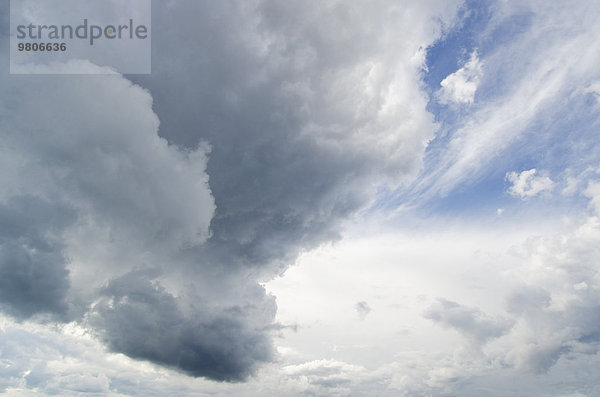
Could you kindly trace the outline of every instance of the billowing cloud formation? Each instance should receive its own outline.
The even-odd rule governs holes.
[[[554,182],[547,176],[537,175],[537,169],[530,169],[520,173],[514,172],[506,173],[506,179],[513,185],[507,190],[511,195],[525,199],[533,197],[546,191],[551,191],[554,187]]]
[[[273,358],[271,336],[276,304],[259,283],[280,273],[302,250],[339,237],[340,224],[357,211],[370,204],[379,186],[395,186],[417,175],[427,143],[433,138],[436,127],[419,82],[426,48],[440,35],[442,24],[451,22],[457,5],[452,1],[413,2],[400,7],[389,3],[349,5],[341,2],[285,3],[266,1],[219,3],[195,1],[153,2],[154,25],[171,29],[155,29],[153,75],[128,79],[121,76],[2,76],[5,93],[0,101],[2,221],[16,223],[1,234],[0,270],[5,277],[0,302],[8,313],[21,318],[71,319],[87,328],[114,351],[218,380],[244,380],[258,364]],[[77,67],[97,68],[88,62],[78,61]],[[70,65],[51,65],[57,73]],[[21,284],[20,296],[10,289]]]
[[[71,300],[71,310],[86,310],[78,306],[80,294],[93,293],[94,287],[133,266],[144,266],[140,254],[155,249],[171,251],[183,245],[200,243],[208,237],[208,229],[214,206],[207,182],[205,148],[186,153],[177,150],[156,135],[158,120],[151,109],[151,98],[147,92],[120,77],[98,79],[77,77],[33,79],[4,76],[3,80],[7,93],[1,98],[2,163],[0,199],[3,203],[4,217],[3,268],[5,272],[19,278],[3,280],[8,284],[22,283],[24,290],[36,290],[38,273],[53,270],[54,275],[44,274],[46,284],[56,279],[55,285],[45,285],[46,290],[65,296],[69,282],[64,281],[67,271],[79,298]],[[45,295],[38,290],[39,304],[50,305]],[[110,255],[119,256],[122,263],[107,260]],[[24,280],[27,275],[37,279]],[[30,315],[36,311],[22,313]]]
[[[207,241],[214,207],[206,172],[207,145],[201,145],[195,150],[179,150],[157,135],[158,119],[151,109],[152,99],[146,91],[119,76],[97,78],[71,77],[45,78],[34,81],[5,77],[7,89],[13,94],[2,98],[2,214],[3,228],[1,246],[2,291],[0,301],[8,313],[21,318],[45,314],[55,318],[82,321],[111,348],[137,358],[144,358],[181,369],[193,375],[232,380],[246,377],[257,362],[270,359],[272,351],[269,335],[275,309],[273,302],[255,282],[239,280],[243,275],[219,276],[207,271],[191,282],[181,285],[165,279],[185,274],[197,264],[176,256]],[[227,299],[217,299],[203,284],[224,292]]]
[[[340,223],[350,215],[370,202],[377,187],[386,182],[394,186],[418,172],[424,150],[436,128],[431,115],[425,111],[427,101],[419,82],[426,49],[442,31],[439,22],[451,19],[456,6],[453,2],[405,2],[400,6],[384,1],[366,4],[321,1],[282,3],[275,1],[228,3],[181,1],[176,3],[156,2],[154,10],[164,26],[200,26],[198,32],[181,29],[159,30],[152,38],[163,55],[153,61],[153,78],[138,77],[134,79],[152,90],[163,127],[161,133],[172,141],[192,148],[203,138],[214,147],[207,167],[218,210],[211,225],[213,234],[205,254],[217,262],[254,267],[270,274],[290,261],[302,247],[312,247],[338,236]],[[186,46],[169,45],[180,42]]]
[[[98,78],[75,77],[31,79],[4,76],[4,85],[9,93],[1,98],[2,120],[1,172],[2,183],[0,215],[3,227],[0,242],[0,269],[2,276],[0,302],[8,313],[21,318],[44,314],[60,318],[80,319],[93,301],[110,293],[128,297],[140,313],[152,309],[160,319],[169,312],[172,326],[195,318],[196,326],[190,325],[170,339],[179,355],[187,350],[177,344],[204,336],[210,328],[214,334],[226,328],[238,345],[229,343],[230,353],[251,361],[254,357],[241,349],[251,346],[261,349],[254,334],[243,337],[246,324],[218,328],[218,324],[240,317],[235,314],[221,318],[197,317],[192,309],[182,315],[175,300],[159,290],[149,290],[167,303],[153,307],[150,299],[144,299],[132,279],[130,292],[116,292],[113,280],[135,268],[170,268],[176,273],[178,264],[164,260],[181,250],[203,243],[209,236],[209,225],[214,209],[205,171],[207,149],[204,145],[193,151],[178,150],[157,135],[158,120],[151,108],[151,97],[146,91],[119,76]],[[109,324],[98,320],[98,333],[104,335],[120,325],[115,316],[129,314],[127,305],[102,312],[100,303],[94,303],[96,318],[114,317]],[[240,369],[222,368],[222,377],[241,377],[249,367],[242,361]],[[198,361],[218,355],[201,350],[191,360]],[[148,345],[150,334],[138,335],[137,342]],[[143,324],[129,322],[129,324],[143,332]],[[210,375],[221,368],[217,365],[206,373]],[[262,348],[263,356],[270,350]],[[163,273],[159,269],[154,278]]]
[[[437,94],[440,103],[447,104],[452,102],[472,104],[483,72],[483,66],[477,55],[477,51],[473,51],[470,58],[462,68],[444,78],[440,83],[441,87]]]
[[[151,90],[162,126],[160,133],[171,141],[192,150],[199,142],[208,141],[212,147],[207,170],[217,209],[211,223],[211,237],[203,246],[191,247],[180,254],[189,265],[178,275],[168,277],[188,296],[200,296],[201,300],[248,307],[265,302],[263,312],[270,313],[269,299],[252,289],[252,280],[266,280],[283,271],[300,251],[339,237],[340,226],[351,215],[370,204],[378,188],[388,183],[394,187],[417,174],[426,145],[437,128],[426,109],[427,99],[419,83],[426,48],[441,33],[440,20],[451,20],[456,4],[435,1],[437,8],[414,2],[397,7],[389,3],[354,5],[333,2],[293,3],[265,2],[225,3],[182,1],[175,3],[155,2],[153,11],[162,26],[198,26],[198,31],[187,29],[156,30],[152,42],[163,54],[153,60],[153,76],[133,79]],[[215,288],[222,283],[200,281],[203,291],[185,286],[188,280],[195,277],[198,268],[227,279],[227,287]],[[397,42],[396,37],[412,38]]]

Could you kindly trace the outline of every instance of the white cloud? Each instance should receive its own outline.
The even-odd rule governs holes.
[[[591,83],[588,86],[582,90],[583,93],[592,94],[595,96],[598,101],[600,101],[600,81],[595,81]]]
[[[511,195],[525,199],[538,195],[542,193],[551,191],[554,187],[554,182],[547,176],[537,175],[537,169],[530,169],[520,173],[514,172],[510,172],[506,174],[506,179],[513,184],[508,188],[508,191]]]
[[[600,215],[600,182],[596,181],[591,181],[588,185],[584,193],[590,199],[590,203],[593,207],[598,215]]]
[[[569,176],[566,179],[566,186],[561,190],[561,194],[567,196],[571,196],[577,193],[579,189],[581,180],[577,177]]]
[[[472,53],[467,63],[461,68],[455,72],[447,76],[440,84],[442,88],[437,93],[438,99],[440,103],[447,104],[452,102],[459,103],[465,103],[469,104],[473,103],[474,99],[483,71],[483,64],[478,57],[476,49]]]

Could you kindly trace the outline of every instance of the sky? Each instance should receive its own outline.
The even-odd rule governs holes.
[[[0,393],[13,396],[414,396],[436,397],[515,396],[590,397],[600,395],[600,65],[600,1],[470,1],[450,0],[390,1],[159,0],[152,2],[152,74],[70,75],[73,64],[53,64],[48,75],[9,75],[9,1],[0,2],[0,247]],[[107,68],[82,59],[75,65],[100,74]]]

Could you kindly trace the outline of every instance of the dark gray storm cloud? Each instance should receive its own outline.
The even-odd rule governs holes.
[[[416,170],[420,164],[421,154],[434,129],[430,115],[420,109],[414,112],[404,96],[412,96],[418,104],[420,92],[408,86],[399,95],[401,101],[394,110],[395,115],[388,120],[383,115],[390,87],[397,77],[393,69],[380,68],[382,62],[394,63],[405,52],[414,55],[418,48],[396,48],[397,55],[391,54],[386,33],[400,35],[406,27],[389,23],[395,17],[401,19],[413,7],[397,8],[385,4],[355,5],[327,5],[322,2],[243,2],[178,1],[174,3],[158,2],[153,3],[157,26],[186,26],[186,29],[157,29],[153,37],[153,76],[132,78],[151,90],[162,125],[160,133],[173,142],[192,148],[201,140],[210,141],[212,148],[207,170],[218,210],[211,223],[212,237],[203,253],[226,266],[240,265],[258,267],[263,271],[270,265],[282,269],[294,258],[298,251],[338,237],[341,222],[369,202],[375,182],[383,176],[396,180]]]
[[[122,76],[3,76],[5,91],[0,107],[0,127],[3,135],[2,170],[0,200],[8,214],[19,213],[12,199],[22,191],[52,203],[67,203],[75,209],[75,220],[61,231],[64,240],[25,262],[42,274],[32,277],[47,282],[46,303],[56,311],[64,303],[73,308],[71,318],[84,323],[114,351],[217,380],[242,380],[260,364],[273,358],[274,300],[259,284],[282,273],[301,251],[338,238],[344,221],[371,203],[378,189],[386,185],[394,187],[418,173],[424,151],[436,128],[419,81],[426,48],[441,34],[441,19],[453,14],[451,6],[430,7],[416,2],[399,6],[385,2],[363,3],[251,1],[227,2],[184,0],[153,2],[153,74],[146,76]],[[0,296],[17,316],[31,315],[26,296],[14,295],[7,285]],[[20,219],[39,233],[45,230],[42,216],[39,220]],[[13,263],[6,271],[13,279],[26,267]],[[18,256],[10,240],[3,255]],[[50,205],[47,217],[56,212]]]
[[[264,362],[272,359],[271,342],[266,329],[259,329],[250,327],[251,317],[256,315],[256,305],[249,307],[232,307],[219,312],[212,312],[206,307],[187,315],[182,312],[176,299],[144,272],[134,271],[110,282],[101,292],[101,301],[95,305],[90,315],[90,322],[110,348],[134,358],[140,358],[180,369],[194,376],[203,376],[218,380],[237,381],[245,379],[259,362]],[[275,303],[271,301],[271,322],[275,313]]]
[[[425,101],[418,85],[405,81],[408,75],[418,76],[420,64],[407,62],[407,58],[415,57],[435,37],[422,25],[407,16],[421,11],[414,4],[391,8],[389,4],[336,5],[319,2],[220,2],[183,0],[176,2],[153,2],[154,26],[171,28],[155,30],[153,36],[153,75],[129,77],[152,92],[155,110],[161,121],[160,134],[171,142],[190,149],[205,141],[212,145],[207,167],[216,210],[211,222],[211,236],[206,243],[183,252],[187,265],[181,276],[224,271],[231,278],[235,273],[243,274],[231,285],[233,289],[251,289],[253,280],[269,279],[285,270],[301,251],[338,238],[343,222],[370,203],[378,186],[386,182],[396,184],[418,171],[423,151],[435,128],[432,118],[424,109]],[[247,353],[241,347],[238,353],[221,356],[223,373],[209,375],[219,379],[239,376],[244,370],[228,371],[237,364],[235,358]],[[117,325],[124,317],[105,322],[115,325],[109,333],[113,340],[121,340],[116,350],[131,352],[124,328]],[[206,374],[205,367],[215,365],[199,353],[184,370],[193,374]],[[163,358],[160,346],[148,346],[143,356],[159,362],[175,362],[173,357]],[[408,45],[393,46],[394,37],[410,33],[416,40]],[[259,293],[252,304],[261,306],[267,299]],[[213,295],[211,299],[227,301],[231,298]],[[150,328],[140,328],[149,336],[155,332]],[[178,338],[182,342],[194,339]]]

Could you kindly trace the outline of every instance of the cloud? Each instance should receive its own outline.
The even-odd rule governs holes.
[[[495,283],[503,283],[501,296],[505,303],[505,311],[500,320],[484,314],[477,308],[463,306],[443,299],[438,301],[425,312],[425,316],[449,328],[454,328],[470,340],[480,344],[485,343],[486,347],[471,358],[476,359],[478,354],[483,354],[483,362],[494,363],[488,368],[485,364],[477,365],[476,371],[482,374],[500,372],[507,368],[522,374],[546,374],[551,378],[564,371],[563,367],[585,362],[588,355],[595,356],[600,349],[599,314],[600,297],[598,290],[599,273],[596,264],[600,258],[600,227],[595,206],[591,204],[589,213],[580,215],[575,224],[564,223],[556,232],[549,232],[542,228],[534,235],[524,240],[520,245],[511,247],[507,253],[517,265],[507,268],[498,268],[493,279],[486,281],[484,288],[488,288]],[[593,188],[585,191],[591,203],[600,195]],[[577,389],[594,383],[575,382]],[[489,299],[498,299],[498,293],[490,294]],[[596,181],[592,180],[588,184],[594,187]]]
[[[446,327],[453,328],[468,338],[472,342],[478,345],[484,344],[491,339],[500,337],[508,332],[513,325],[510,320],[492,318],[486,315],[476,308],[469,308],[448,300],[441,298],[424,312],[424,316]]]
[[[597,314],[600,302],[598,294],[598,271],[595,264],[600,257],[600,252],[597,247],[600,240],[600,229],[597,217],[591,214],[571,231],[567,231],[550,237],[534,239],[525,245],[526,260],[524,266],[513,275],[522,279],[525,284],[514,291],[509,301],[509,310],[519,317],[520,324],[513,336],[516,340],[514,346],[508,356],[510,361],[517,365],[539,372],[546,372],[562,357],[568,354],[595,354],[600,346],[600,335],[597,331],[600,322],[600,318]],[[592,189],[587,191],[591,203],[599,195]]]
[[[600,101],[600,81],[595,81],[593,82],[592,82],[585,88],[582,91],[587,94],[593,94],[596,99]]]
[[[21,319],[48,314],[59,320],[81,321],[93,316],[86,324],[107,341],[108,346],[136,357],[155,360],[195,374],[222,379],[238,379],[248,374],[256,362],[269,356],[271,349],[268,337],[274,306],[264,293],[257,293],[252,307],[264,305],[257,309],[242,307],[247,302],[212,302],[202,312],[190,307],[183,296],[173,297],[182,291],[173,285],[169,291],[141,287],[150,281],[132,269],[157,269],[151,281],[157,285],[167,282],[159,277],[180,274],[189,263],[176,257],[178,253],[207,241],[214,207],[205,170],[209,148],[203,144],[195,150],[179,150],[157,135],[158,120],[152,110],[152,99],[148,92],[119,76],[98,78],[77,77],[28,79],[4,76],[3,80],[10,95],[1,97],[0,106],[4,114],[2,125],[0,215],[3,225],[0,240],[1,303],[5,311]],[[109,309],[102,302],[116,294],[131,303]],[[157,324],[143,328],[130,320],[144,313]],[[171,344],[152,344],[161,333],[172,336]],[[238,286],[242,293],[253,294],[251,283]],[[207,273],[201,277],[216,286],[219,279]],[[114,289],[129,274],[128,284],[121,284],[121,290]],[[174,335],[165,332],[180,324]],[[160,305],[148,307],[152,297]],[[264,307],[267,314],[256,315]],[[139,344],[147,348],[137,352]],[[211,315],[223,311],[222,317]],[[138,283],[131,275],[139,275]]]
[[[379,186],[397,186],[415,176],[420,166],[427,143],[433,138],[436,127],[431,114],[426,111],[427,98],[419,82],[426,49],[442,32],[436,18],[450,22],[458,2],[407,3],[400,7],[388,2],[348,5],[337,2],[282,3],[274,1],[261,1],[240,6],[230,3],[211,4],[194,1],[155,4],[154,12],[165,26],[203,26],[197,33],[176,29],[156,31],[152,42],[164,51],[153,63],[153,77],[138,76],[133,79],[152,91],[163,128],[160,132],[171,141],[192,148],[201,140],[208,140],[213,148],[208,164],[212,192],[217,204],[216,215],[211,224],[213,235],[201,255],[215,262],[255,268],[267,278],[284,269],[300,251],[338,238],[341,225],[348,217],[369,205]],[[190,43],[193,48],[170,45],[176,42]]]
[[[206,263],[190,254],[207,241],[215,206],[205,169],[210,147],[202,142],[196,149],[179,149],[157,135],[159,123],[152,109],[152,98],[147,91],[120,76],[102,77],[43,77],[35,81],[4,76],[6,87],[13,95],[0,98],[0,106],[6,114],[2,122],[1,172],[0,217],[5,225],[0,238],[0,271],[2,275],[0,301],[6,312],[22,319],[42,316],[83,324],[112,350],[140,359],[150,360],[191,374],[221,380],[238,381],[250,375],[259,363],[273,359],[273,348],[271,338],[275,305],[256,281],[239,272],[222,273],[221,264]]]
[[[15,323],[1,317],[0,341],[3,357],[0,361],[2,376],[0,380],[0,392],[9,395],[50,395],[79,396],[83,394],[117,396],[134,395],[139,393],[150,396],[158,396],[173,393],[180,395],[205,396],[205,391],[213,387],[210,383],[153,365],[128,358],[124,355],[107,353],[105,348],[96,340],[91,338],[87,330],[74,323],[63,324],[59,326],[43,325],[30,322]]]
[[[54,204],[38,198],[29,196],[14,196],[5,203],[0,203],[0,223],[2,227],[0,234],[0,304],[5,311],[19,318],[24,318],[43,313],[54,313],[63,316],[68,310],[66,298],[70,283],[66,266],[68,261],[64,253],[64,245],[58,236],[75,218],[73,210],[68,207]]]
[[[585,191],[584,190],[584,195],[590,199],[590,203],[596,213],[600,215],[600,182],[596,181],[591,181],[588,185]]]
[[[464,104],[472,104],[483,72],[483,64],[478,57],[476,50],[471,53],[470,58],[462,68],[444,78],[440,84],[442,88],[437,92],[438,101],[443,104],[455,103]]]
[[[568,6],[550,7],[542,2],[530,1],[518,4],[508,3],[496,3],[475,38],[479,50],[478,57],[485,66],[485,74],[481,75],[477,91],[477,106],[447,111],[449,123],[444,129],[447,133],[439,144],[444,148],[431,152],[428,165],[412,188],[411,197],[417,202],[445,196],[460,186],[470,185],[494,174],[499,167],[514,167],[519,165],[518,159],[534,158],[547,169],[558,166],[553,155],[563,154],[562,158],[571,165],[584,168],[597,161],[596,141],[590,129],[584,128],[576,141],[587,143],[583,147],[564,139],[565,129],[571,131],[575,124],[551,124],[548,120],[585,120],[590,110],[582,108],[583,90],[599,79],[598,69],[594,67],[598,62],[598,26],[594,21],[598,11],[586,2],[574,7]],[[504,40],[500,43],[497,39],[499,34]]]
[[[372,310],[368,304],[364,301],[360,301],[355,304],[355,309],[357,313],[363,321],[366,317],[371,311]]]
[[[143,272],[134,271],[110,282],[101,292],[101,298],[94,305],[88,316],[88,321],[110,348],[134,358],[141,358],[182,370],[194,376],[203,376],[218,380],[238,381],[246,378],[258,363],[270,360],[272,355],[272,346],[269,335],[264,329],[251,327],[256,317],[260,317],[256,307],[240,307],[213,313],[205,309],[186,314],[181,309],[177,299]],[[273,303],[272,308],[273,315],[275,308]]]
[[[331,247],[307,254],[299,265],[291,269],[292,280],[277,280],[289,289],[275,288],[283,323],[293,319],[299,323],[298,331],[282,330],[284,338],[275,341],[290,346],[274,363],[266,364],[244,383],[227,384],[187,377],[175,371],[129,359],[120,354],[109,353],[89,335],[89,329],[71,324],[59,327],[59,335],[52,325],[22,324],[1,320],[0,328],[6,332],[0,340],[7,376],[1,378],[10,392],[16,387],[37,387],[40,393],[59,389],[63,395],[73,395],[88,382],[101,388],[103,375],[110,379],[110,392],[115,394],[248,396],[313,394],[320,395],[376,394],[384,396],[439,395],[461,395],[476,397],[484,390],[494,397],[541,393],[555,397],[577,390],[594,396],[594,380],[581,382],[581,372],[595,379],[598,374],[597,341],[597,270],[598,229],[591,217],[569,231],[541,220],[533,225],[503,216],[502,223],[484,227],[461,221],[435,229],[428,225],[424,230],[356,240],[349,238]],[[96,325],[109,345],[126,339],[129,332],[140,340],[127,342],[124,346],[137,347],[146,354],[170,350],[183,343],[175,331],[187,328],[165,326],[166,321],[197,324],[187,313],[186,302],[152,279],[156,274],[146,270],[106,284],[88,321],[110,322]],[[348,310],[348,301],[359,295],[376,308],[369,315],[369,321],[357,322],[355,310]],[[146,339],[140,328],[161,329],[169,339]],[[430,308],[440,319],[435,326],[421,315]],[[505,321],[515,325],[497,338]],[[167,349],[153,350],[152,343],[163,344]],[[200,324],[204,324],[206,312],[199,311]],[[434,296],[447,296],[445,300],[431,302]],[[196,344],[206,341],[197,334]],[[368,260],[369,272],[363,269]]]
[[[366,370],[362,367],[334,360],[317,360],[296,365],[290,365],[282,368],[282,372],[291,378],[304,379],[309,383],[311,389],[320,395],[345,395],[352,390],[350,387]]]
[[[599,302],[598,271],[600,227],[595,207],[582,205],[577,213],[556,211],[554,216],[533,219],[507,212],[500,219],[488,215],[489,224],[476,220],[436,221],[430,218],[409,231],[388,231],[377,222],[378,237],[365,232],[365,224],[358,225],[355,233],[336,245],[304,256],[299,267],[270,284],[280,303],[279,320],[298,322],[298,332],[287,336],[286,343],[307,361],[323,355],[376,370],[361,375],[351,389],[356,395],[364,390],[380,392],[374,383],[385,386],[380,395],[481,395],[482,390],[493,396],[513,396],[540,393],[557,397],[576,390],[591,396],[598,389],[596,372],[584,381],[577,373],[597,362],[600,343],[598,307]],[[357,295],[377,309],[369,314],[369,321],[356,323],[354,313],[343,313],[349,299]],[[313,299],[322,302],[318,309],[304,310]],[[315,343],[324,344],[317,355],[311,351]],[[588,193],[590,202],[598,196],[593,188]],[[332,282],[336,287],[334,295],[326,290]],[[597,177],[585,183],[594,187]],[[369,263],[369,271],[364,271],[364,263]]]
[[[513,184],[508,190],[509,194],[524,199],[530,198],[545,192],[551,191],[554,187],[554,182],[547,176],[542,176],[540,175],[536,176],[537,171],[536,168],[524,171],[520,173],[514,172],[510,172],[506,174],[506,179]]]
[[[0,100],[2,142],[0,162],[0,201],[10,216],[21,213],[16,201],[38,199],[48,213],[33,220],[31,236],[53,237],[27,261],[40,269],[25,278],[17,272],[14,260],[33,244],[26,232],[16,232],[2,244],[2,270],[12,281],[21,281],[37,292],[21,296],[7,294],[1,298],[7,311],[22,318],[48,313],[84,325],[112,350],[199,376],[222,380],[241,380],[255,371],[257,365],[273,359],[274,299],[258,284],[283,272],[301,251],[338,238],[344,221],[371,203],[381,185],[399,186],[417,175],[425,150],[437,127],[426,108],[428,99],[419,82],[427,47],[441,35],[441,24],[452,21],[458,2],[435,1],[425,5],[417,2],[399,7],[387,2],[365,5],[286,3],[267,1],[233,3],[187,1],[154,3],[155,26],[172,26],[154,31],[153,44],[163,54],[153,59],[153,74],[149,76],[12,76],[5,73],[2,78],[6,93]],[[61,207],[70,221],[48,228],[45,221]],[[77,62],[49,65],[54,72],[98,66]]]

